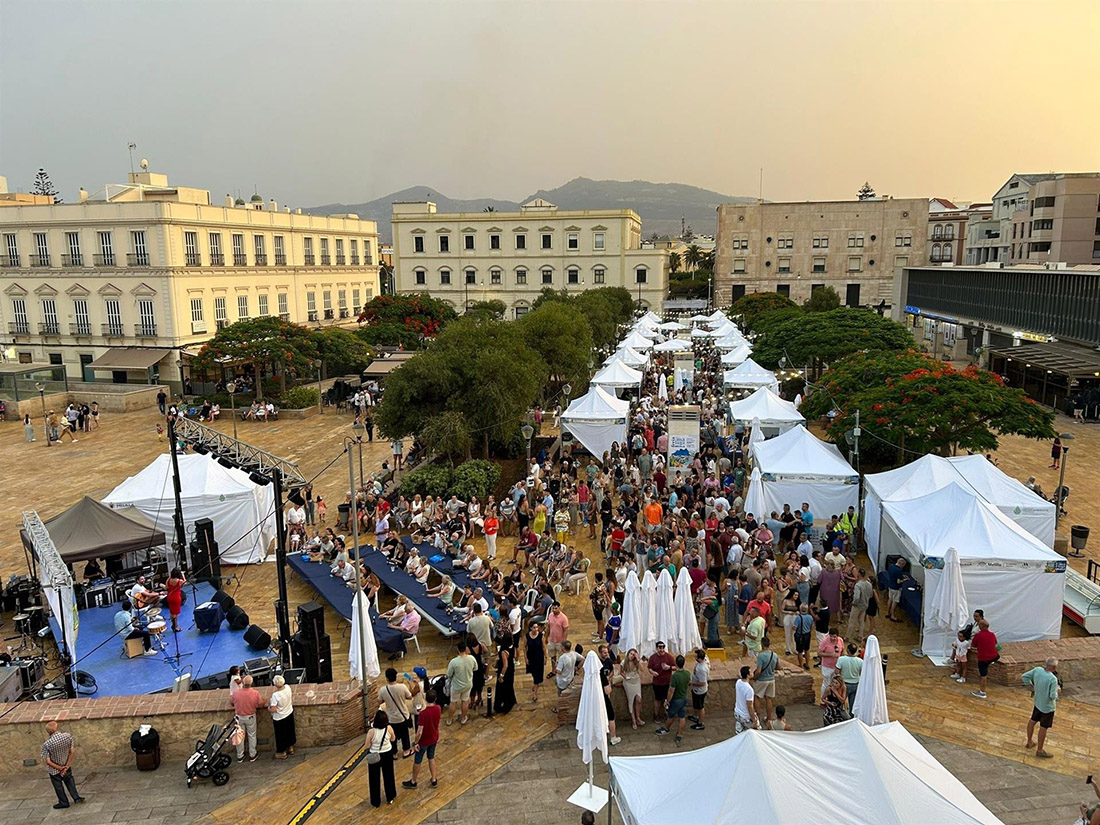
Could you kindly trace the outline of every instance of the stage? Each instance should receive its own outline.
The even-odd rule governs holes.
[[[186,587],[187,599],[180,616],[181,631],[174,635],[170,628],[154,644],[155,648],[165,647],[157,656],[141,656],[131,659],[124,657],[122,636],[115,636],[113,620],[120,607],[118,602],[106,607],[86,609],[78,611],[77,661],[74,669],[88,673],[96,680],[98,690],[92,694],[81,688],[77,690],[81,697],[102,697],[138,695],[170,690],[177,675],[190,672],[193,682],[202,676],[218,674],[255,657],[276,658],[274,653],[254,651],[244,641],[244,631],[231,631],[224,620],[217,633],[200,634],[195,628],[191,608],[210,600],[215,589],[204,581],[194,588]],[[56,618],[50,618],[50,623],[55,641],[62,637]],[[175,656],[177,635],[181,657],[178,670],[168,656]],[[167,607],[162,616],[168,621]]]

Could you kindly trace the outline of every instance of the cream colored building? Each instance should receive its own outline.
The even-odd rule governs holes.
[[[876,305],[881,301],[891,302],[894,277],[899,268],[926,260],[926,238],[928,231],[928,199],[882,199],[857,201],[726,204],[719,206],[714,304],[725,307],[748,292],[779,292],[802,304],[814,290],[825,285],[833,287],[847,306]]]
[[[933,264],[962,265],[965,258],[965,248],[969,221],[974,220],[982,221],[989,218],[992,213],[992,204],[958,204],[943,198],[930,198],[929,203],[929,216],[927,242],[928,257],[927,262]]]
[[[82,191],[76,204],[16,205],[0,210],[0,317],[6,337],[3,355],[24,363],[64,365],[70,381],[111,381],[115,383],[167,383],[177,388],[188,375],[187,361],[217,329],[241,319],[277,315],[289,321],[316,326],[336,324],[354,325],[358,310],[378,293],[377,225],[353,215],[316,216],[292,212],[255,195],[249,203],[227,197],[224,205],[212,205],[207,190],[170,186],[165,174],[132,172],[128,184],[108,186],[94,198]]]
[[[392,225],[397,288],[398,292],[426,292],[449,303],[459,311],[478,301],[498,299],[506,303],[506,318],[518,318],[527,312],[542,289],[575,291],[606,286],[624,286],[647,307],[658,307],[667,292],[667,249],[642,249],[641,218],[632,210],[562,210],[540,198],[522,206],[520,212],[437,213],[434,202],[394,203]]]

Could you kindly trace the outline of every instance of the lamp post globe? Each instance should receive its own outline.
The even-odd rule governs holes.
[[[235,382],[232,380],[226,383],[226,391],[230,394],[231,408],[231,417],[233,425],[233,436],[235,440],[237,437],[237,422],[235,412],[235,393],[237,386]]]

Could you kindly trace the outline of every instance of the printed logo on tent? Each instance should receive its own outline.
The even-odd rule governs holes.
[[[1022,513],[1022,508],[1018,505],[1016,505],[1014,509],[1014,514],[1019,515]]]
[[[223,503],[226,499],[225,495],[224,494],[220,494],[219,497],[219,501],[223,501]]]

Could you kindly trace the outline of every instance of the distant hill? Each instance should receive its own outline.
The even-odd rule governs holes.
[[[330,204],[308,208],[304,211],[316,214],[354,213],[363,218],[377,221],[380,235],[384,241],[390,242],[392,202],[432,200],[440,212],[479,212],[490,206],[499,211],[517,211],[521,204],[537,197],[543,198],[563,209],[612,209],[633,208],[643,219],[643,234],[680,235],[681,215],[697,234],[713,234],[716,229],[716,208],[719,204],[753,202],[755,198],[730,196],[697,187],[675,183],[656,183],[638,180],[633,181],[595,180],[580,177],[554,189],[540,190],[517,202],[491,198],[453,199],[428,186],[414,186],[364,203],[352,204]]]

